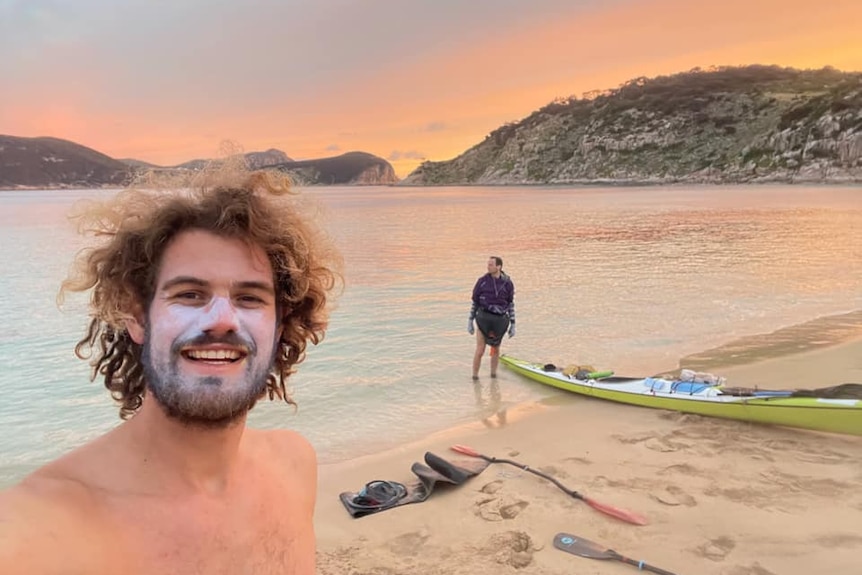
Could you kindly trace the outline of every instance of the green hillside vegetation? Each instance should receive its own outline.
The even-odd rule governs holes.
[[[426,162],[403,181],[407,184],[550,183],[598,181],[646,182],[700,181],[721,182],[762,181],[862,181],[862,74],[842,72],[834,69],[800,70],[770,66],[712,68],[653,78],[639,77],[613,89],[553,101],[520,121],[503,125],[461,156],[447,162]]]

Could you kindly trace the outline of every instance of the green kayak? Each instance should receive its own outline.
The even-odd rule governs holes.
[[[862,389],[861,384],[849,384],[817,390],[767,390],[729,387],[719,384],[677,381],[654,377],[641,378],[605,376],[608,372],[568,374],[553,365],[534,363],[504,355],[499,360],[509,369],[539,383],[576,393],[622,403],[730,419],[862,436],[862,401],[859,394]]]

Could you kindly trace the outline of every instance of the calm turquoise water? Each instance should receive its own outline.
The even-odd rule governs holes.
[[[327,339],[309,353],[293,383],[298,413],[281,404],[262,404],[251,414],[252,425],[293,428],[303,432],[316,446],[323,462],[384,448],[487,415],[488,389],[483,387],[479,407],[469,375],[474,339],[465,333],[470,291],[490,255],[501,255],[517,289],[518,336],[505,342],[502,351],[544,363],[587,363],[622,374],[645,375],[676,367],[679,358],[747,335],[762,333],[822,316],[862,310],[862,188],[767,187],[637,188],[318,188],[304,192],[320,204],[323,221],[345,255],[347,288],[338,303]],[[84,298],[72,299],[59,311],[54,297],[76,249],[83,245],[65,216],[79,198],[111,195],[110,191],[0,192],[0,393],[0,485],[118,424],[118,412],[101,384],[89,382],[87,364],[74,358],[73,349],[85,326]],[[537,399],[553,393],[501,371],[500,400],[504,406]]]

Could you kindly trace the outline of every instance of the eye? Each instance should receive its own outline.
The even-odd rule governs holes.
[[[267,302],[263,298],[257,295],[251,294],[241,294],[236,297],[236,300],[239,304],[247,306],[256,306],[263,305]]]
[[[195,302],[203,300],[203,296],[201,292],[195,291],[183,291],[176,293],[173,297],[178,300],[190,302]]]

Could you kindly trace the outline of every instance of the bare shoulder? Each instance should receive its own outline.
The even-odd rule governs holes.
[[[262,451],[280,465],[297,470],[310,469],[316,470],[317,464],[317,458],[315,450],[308,440],[298,433],[291,430],[248,430],[250,437],[257,449]]]
[[[264,459],[281,482],[293,488],[301,488],[301,492],[309,493],[313,496],[316,491],[317,477],[317,458],[315,450],[308,440],[301,435],[291,430],[254,430],[248,429],[250,444],[259,458]]]
[[[86,557],[91,550],[87,550],[87,542],[93,540],[92,531],[98,527],[94,520],[87,490],[73,481],[38,471],[14,487],[0,493],[0,573],[6,574],[71,573],[86,571],[88,563]],[[49,554],[44,549],[52,549]]]

